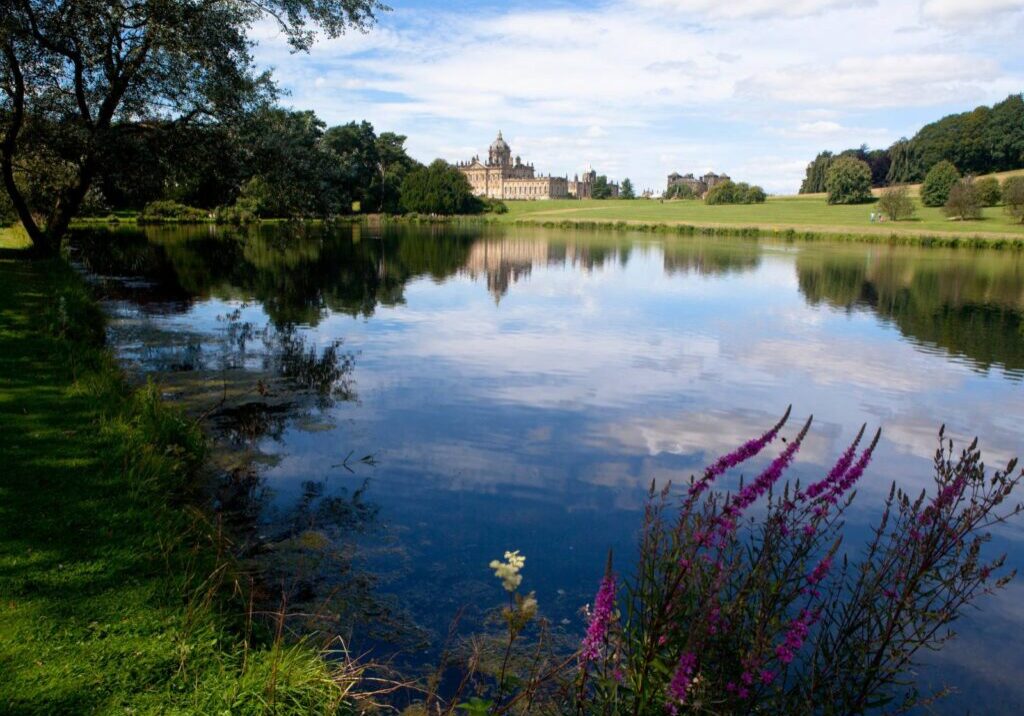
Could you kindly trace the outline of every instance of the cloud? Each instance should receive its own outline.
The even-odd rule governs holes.
[[[804,64],[772,70],[742,82],[739,91],[746,96],[798,104],[856,106],[863,108],[880,108],[934,104],[972,98],[982,99],[985,94],[981,86],[999,71],[997,63],[987,57],[958,54],[905,54],[876,57],[846,57],[826,67]]]
[[[926,19],[946,23],[956,24],[966,22],[991,21],[998,15],[1013,13],[1020,13],[1024,8],[1019,0],[923,0],[921,7],[921,14]]]
[[[855,7],[866,7],[875,5],[875,0],[734,0],[730,2],[721,2],[717,0],[636,0],[642,6],[703,15],[713,19],[759,19],[779,17],[786,18],[794,18],[818,15],[831,10]]]

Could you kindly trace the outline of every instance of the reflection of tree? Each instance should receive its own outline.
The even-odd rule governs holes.
[[[664,267],[667,274],[696,272],[700,275],[718,275],[749,272],[760,264],[761,250],[756,241],[748,242],[736,238],[725,241],[680,239],[666,242],[664,250]]]
[[[840,308],[867,307],[895,324],[908,337],[970,359],[976,366],[986,369],[996,363],[1014,371],[1024,368],[1024,263],[1017,257],[991,253],[962,255],[954,253],[892,252],[866,256],[861,252],[805,250],[796,259],[800,290],[811,304],[825,303]]]

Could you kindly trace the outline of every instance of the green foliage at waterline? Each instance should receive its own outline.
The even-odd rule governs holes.
[[[0,477],[0,605],[0,712],[24,715],[133,713],[338,714],[356,677],[345,675],[345,665],[329,666],[313,646],[284,646],[260,629],[246,630],[244,602],[231,600],[233,573],[219,550],[218,531],[191,505],[205,454],[205,440],[194,422],[164,405],[157,386],[131,391],[102,344],[102,319],[78,276],[61,261],[0,260],[0,370],[0,447],[5,461]]]

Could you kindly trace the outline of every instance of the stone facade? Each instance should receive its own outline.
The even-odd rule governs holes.
[[[513,158],[511,149],[499,132],[497,138],[489,147],[487,161],[483,162],[479,156],[473,157],[470,161],[457,163],[457,168],[465,174],[475,195],[494,199],[505,200],[515,199],[532,200],[567,198],[591,198],[593,183],[597,175],[592,169],[586,172],[581,179],[578,175],[573,178],[536,174],[533,163],[524,164],[518,155]],[[610,185],[613,189],[613,196],[618,194],[618,185]]]
[[[730,177],[724,173],[720,175],[710,172],[699,178],[690,173],[683,175],[674,172],[667,177],[667,189],[670,190],[675,186],[683,184],[691,188],[696,196],[701,198],[705,196],[708,191],[719,183],[730,180]]]

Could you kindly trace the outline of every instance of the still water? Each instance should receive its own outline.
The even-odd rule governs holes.
[[[579,607],[591,600],[609,547],[627,571],[649,482],[683,481],[713,458],[765,429],[792,403],[797,423],[814,413],[813,433],[799,454],[793,476],[819,478],[863,423],[883,430],[882,442],[849,517],[853,539],[871,522],[893,479],[912,492],[928,485],[938,426],[960,439],[978,435],[990,465],[1024,453],[1024,255],[1009,253],[526,230],[346,226],[337,228],[173,229],[81,233],[74,242],[76,258],[97,283],[111,318],[110,341],[133,375],[159,379],[169,398],[209,414],[224,450],[217,457],[233,483],[210,496],[218,507],[245,505],[253,549],[278,556],[328,541],[336,550],[326,575],[309,566],[279,566],[280,580],[304,583],[292,595],[313,601],[319,586],[349,595],[337,609],[357,648],[391,649],[409,660],[428,659],[461,606],[467,623],[504,598],[486,563],[512,548],[527,556],[524,587],[536,591],[542,610],[570,640],[583,631]],[[1012,713],[1024,708],[1024,584],[1019,580],[960,624],[961,637],[920,671],[924,688],[954,685],[960,691],[936,709],[942,713]],[[1024,532],[1018,524],[995,536],[1015,567],[1024,566]]]

